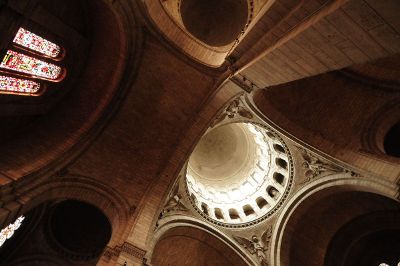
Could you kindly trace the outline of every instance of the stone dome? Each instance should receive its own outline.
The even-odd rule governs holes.
[[[186,176],[189,193],[194,203],[199,210],[210,218],[219,222],[236,224],[249,222],[257,219],[265,215],[279,202],[288,186],[288,181],[290,176],[288,155],[280,139],[271,132],[259,125],[248,123],[231,123],[211,130],[203,136],[195,148],[189,159]]]

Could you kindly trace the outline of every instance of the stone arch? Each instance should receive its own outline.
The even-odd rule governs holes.
[[[159,216],[169,192],[178,178],[182,169],[198,141],[207,129],[224,109],[231,100],[237,97],[241,92],[238,87],[223,86],[218,92],[210,97],[207,108],[202,107],[195,120],[182,136],[173,153],[170,157],[170,163],[164,168],[160,170],[159,178],[153,182],[142,201],[148,203],[143,206],[138,206],[142,208],[137,211],[138,215],[132,225],[131,231],[127,240],[130,243],[141,249],[146,250]]]
[[[400,121],[400,105],[399,101],[394,100],[389,102],[379,110],[366,126],[366,128],[364,131],[363,140],[365,149],[370,151],[381,155],[385,155],[384,144],[384,139],[386,135],[390,128]]]
[[[272,265],[291,265],[289,256],[291,241],[289,236],[293,230],[293,225],[299,221],[300,210],[304,212],[309,209],[312,203],[319,203],[318,199],[326,197],[332,197],[341,193],[364,193],[372,196],[370,197],[380,197],[392,202],[396,202],[396,207],[398,202],[397,196],[398,192],[398,186],[389,182],[372,178],[360,177],[353,177],[349,174],[343,173],[341,174],[336,174],[324,177],[303,187],[293,195],[278,218],[277,222],[277,226],[275,226],[271,242],[272,244],[270,252]],[[329,202],[325,200],[324,202]]]
[[[46,226],[45,231],[47,244],[60,255],[65,258],[75,261],[87,261],[89,265],[91,261],[97,261],[106,248],[111,238],[112,231],[112,227],[108,218],[101,209],[82,201],[67,199],[61,199],[51,203],[44,223]]]
[[[161,225],[157,229],[154,234],[147,253],[146,252],[146,257],[147,261],[153,263],[154,252],[156,249],[159,242],[169,235],[173,235],[175,231],[179,230],[179,234],[186,235],[187,237],[191,237],[194,235],[192,233],[198,234],[199,233],[207,239],[213,238],[219,242],[223,246],[223,250],[233,256],[237,259],[240,259],[241,265],[254,264],[258,264],[240,249],[239,246],[230,239],[223,233],[211,227],[206,223],[202,221],[193,218],[180,216],[182,217],[168,217],[164,219]],[[187,234],[182,231],[188,230]],[[211,246],[216,243],[212,243]]]
[[[45,114],[16,125],[12,128],[1,129],[2,133],[7,132],[7,140],[1,143],[2,154],[0,160],[1,174],[8,178],[2,179],[1,186],[23,178],[25,182],[30,177],[47,171],[51,172],[59,164],[61,168],[79,154],[100,133],[120,104],[122,97],[131,87],[131,82],[122,82],[134,79],[140,46],[140,33],[135,26],[129,27],[124,27],[128,22],[131,26],[136,24],[136,16],[131,2],[127,1],[119,2],[113,5],[108,1],[92,1],[88,1],[90,11],[87,15],[93,15],[92,20],[87,26],[92,30],[87,43],[83,41],[78,43],[74,50],[69,50],[66,60],[70,61],[80,57],[83,53],[88,55],[75,74],[69,72],[71,79],[76,79],[73,87],[67,95],[63,95],[62,101],[49,111],[43,110]],[[55,15],[42,23],[48,22],[51,31],[60,30],[60,35],[68,36],[70,28],[61,26],[57,28],[58,24],[51,20]],[[46,15],[52,12],[60,2],[52,1],[38,1],[39,10],[45,10],[41,4],[49,4]],[[109,32],[103,30],[102,24],[107,23]],[[82,40],[82,36],[75,37],[66,39]],[[108,82],[100,81],[99,77],[105,78]],[[13,120],[6,117],[2,117],[7,121]],[[67,10],[65,16],[69,18]],[[110,77],[109,72],[114,72]],[[89,48],[90,43],[94,45]],[[98,65],[107,66],[103,68]]]
[[[70,199],[85,202],[94,206],[101,210],[108,219],[112,227],[112,234],[108,246],[114,246],[118,244],[126,238],[127,230],[127,225],[134,208],[130,207],[127,201],[122,197],[113,189],[105,185],[86,177],[78,176],[69,176],[57,179],[52,179],[37,185],[21,195],[18,201],[22,206],[18,213],[23,214],[45,202]]]
[[[340,229],[330,241],[325,259],[324,265],[329,266],[371,264],[378,265],[384,262],[391,265],[395,265],[399,262],[398,253],[400,242],[399,234],[400,234],[400,211],[394,211],[392,212],[375,212],[358,217],[351,221]]]
[[[228,28],[229,33],[226,39],[222,41],[218,40],[218,36],[211,36],[213,40],[210,43],[208,34],[201,33],[201,29],[194,29],[193,35],[193,28],[189,27],[196,23],[190,23],[188,30],[184,24],[186,17],[181,15],[181,7],[185,7],[189,2],[189,10],[199,10],[190,7],[193,3],[203,5],[203,1],[191,2],[189,1],[185,3],[181,0],[167,1],[148,1],[144,2],[144,7],[150,20],[153,24],[154,30],[158,31],[163,35],[179,50],[183,52],[196,61],[208,66],[216,68],[224,64],[227,57],[233,50],[241,40],[244,33],[248,28],[251,21],[255,16],[254,5],[254,1],[241,0],[239,4],[235,3],[240,1],[232,1],[227,0],[221,1],[220,5],[234,6],[235,16],[236,20],[231,18],[228,14],[221,10],[226,19],[222,20],[226,25],[218,32],[221,33],[224,28]],[[213,26],[214,29],[216,25],[206,22],[205,26]],[[205,12],[208,8],[200,8]],[[261,7],[257,6],[257,13]],[[182,11],[186,14],[187,9]],[[199,12],[194,13],[201,16]],[[245,7],[245,11],[240,9]],[[190,12],[186,15],[190,16]]]

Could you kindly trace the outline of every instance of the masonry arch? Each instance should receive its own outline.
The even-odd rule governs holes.
[[[0,145],[2,152],[0,159],[1,174],[8,177],[1,181],[1,186],[23,178],[27,180],[38,172],[54,168],[54,165],[67,163],[92,140],[104,126],[119,104],[123,94],[127,92],[131,84],[122,82],[123,78],[132,80],[137,59],[139,34],[136,27],[123,27],[127,23],[135,25],[136,16],[132,8],[132,3],[126,1],[113,5],[106,1],[49,1],[42,0],[29,7],[29,11],[19,10],[20,6],[11,1],[3,9],[10,14],[10,21],[14,21],[13,13],[22,12],[26,16],[15,26],[37,24],[44,28],[40,33],[44,38],[54,35],[59,36],[60,42],[68,51],[63,61],[68,67],[69,72],[65,79],[54,87],[49,95],[41,97],[21,97],[10,95],[1,95],[0,103],[3,99],[6,103],[0,105],[1,139]],[[18,104],[18,112],[13,112]],[[10,100],[3,97],[15,97]]]
[[[330,239],[340,228],[359,216],[378,211],[393,211],[400,212],[400,205],[396,198],[398,187],[385,181],[362,177],[360,178],[352,177],[348,174],[337,174],[322,178],[305,186],[296,193],[289,201],[287,206],[278,218],[277,225],[273,232],[271,252],[272,265],[323,265]],[[324,234],[320,234],[322,228],[317,227],[323,226]]]
[[[238,247],[221,232],[219,232],[203,222],[187,217],[182,217],[175,219],[168,219],[157,229],[148,252],[146,256],[153,265],[164,265],[170,263],[173,265],[206,265],[243,265],[254,264]]]

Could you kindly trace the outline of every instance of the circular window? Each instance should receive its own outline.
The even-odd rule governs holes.
[[[246,25],[248,16],[248,5],[246,0],[220,0],[216,1],[212,0],[182,0],[180,11],[183,23],[185,27],[190,33],[201,41],[212,46],[223,46],[232,43],[239,35]]]
[[[399,122],[393,126],[388,132],[385,137],[384,142],[384,149],[385,151],[388,155],[396,157],[400,157],[400,122]]]
[[[189,159],[186,175],[187,188],[191,199],[196,208],[203,216],[212,221],[221,224],[237,225],[256,221],[265,217],[275,209],[286,195],[291,183],[291,174],[292,165],[289,153],[282,140],[270,130],[258,125],[250,123],[234,123],[215,128],[202,137]]]

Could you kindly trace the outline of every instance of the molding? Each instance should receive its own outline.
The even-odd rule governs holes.
[[[124,242],[123,244],[119,246],[115,246],[114,248],[108,247],[107,246],[105,250],[103,253],[103,257],[104,257],[108,260],[110,260],[114,258],[116,258],[122,253],[128,254],[129,256],[137,258],[141,260],[143,260],[146,253],[146,251],[135,246],[127,242]]]
[[[136,258],[143,259],[143,258],[145,255],[146,251],[135,246],[127,242],[126,242],[122,245],[121,250],[121,252],[125,253]]]

